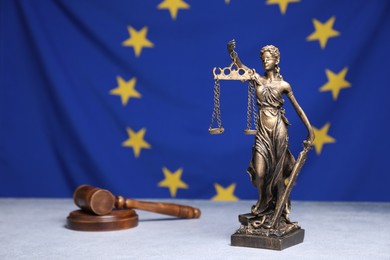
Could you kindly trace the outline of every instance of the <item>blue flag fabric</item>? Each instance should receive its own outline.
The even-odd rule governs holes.
[[[281,51],[280,72],[292,87],[296,97],[315,129],[316,142],[292,192],[292,199],[314,200],[390,201],[388,159],[390,143],[388,136],[389,109],[387,103],[389,91],[388,77],[390,56],[390,2],[385,0],[325,1],[250,0],[244,1],[231,0],[205,1],[183,0],[122,1],[39,1],[1,0],[0,9],[0,197],[69,197],[78,185],[86,183],[111,190],[114,194],[148,198],[188,198],[221,200],[256,199],[257,191],[250,183],[246,170],[249,164],[254,137],[244,135],[242,131],[246,128],[248,84],[240,81],[221,81],[221,111],[225,134],[212,136],[208,133],[213,107],[213,67],[228,67],[231,61],[226,49],[227,42],[234,38],[238,44],[236,50],[244,64],[263,74],[259,52],[262,46],[273,43]],[[292,124],[289,128],[290,148],[296,157],[308,133],[286,97],[286,115]]]

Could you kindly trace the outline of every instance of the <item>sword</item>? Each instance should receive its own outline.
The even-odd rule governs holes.
[[[292,190],[293,185],[295,182],[301,169],[305,162],[307,157],[307,154],[311,147],[304,146],[304,148],[300,153],[291,173],[289,182],[288,183],[284,193],[282,197],[275,210],[273,217],[271,221],[271,228],[273,229],[277,228],[277,223],[279,223],[279,220],[282,212],[284,208]]]

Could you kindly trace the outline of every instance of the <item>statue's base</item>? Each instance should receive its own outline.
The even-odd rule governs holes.
[[[250,224],[257,220],[255,215],[248,213],[246,214],[239,215],[239,222],[241,223],[241,227],[231,236],[231,245],[234,246],[250,247],[267,249],[278,250],[282,250],[286,248],[290,247],[303,242],[304,238],[304,230],[299,227],[296,222],[294,223],[280,223],[278,229],[271,229],[259,227],[257,228]]]
[[[280,237],[266,236],[260,235],[244,234],[240,234],[236,233],[231,236],[231,245],[233,246],[250,247],[267,249],[278,250],[282,250],[286,248],[290,247],[303,242],[304,238],[304,229],[299,229],[287,234]]]

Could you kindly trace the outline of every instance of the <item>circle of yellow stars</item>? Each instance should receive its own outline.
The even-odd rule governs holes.
[[[341,35],[341,33],[333,28],[337,18],[333,16],[326,21],[322,22],[314,18],[312,20],[314,30],[306,39],[308,42],[313,41],[318,41],[321,49],[325,49],[330,39]],[[137,29],[129,25],[127,28],[129,38],[122,42],[122,46],[133,48],[134,54],[136,58],[140,58],[144,48],[155,48],[154,43],[148,37],[148,26]],[[341,71],[335,72],[329,69],[324,70],[328,81],[319,88],[320,93],[330,91],[335,102],[339,97],[341,89],[351,88],[351,83],[345,79],[348,72],[348,67],[344,67]],[[116,76],[117,86],[110,91],[109,94],[119,96],[121,101],[122,106],[126,106],[131,98],[142,98],[141,93],[136,90],[137,78],[133,77],[128,80],[126,80],[120,76]],[[168,188],[171,197],[176,197],[178,189],[188,189],[189,185],[182,180],[183,168],[172,171],[165,167],[162,167],[162,172],[165,178],[159,182],[157,187]],[[146,131],[146,127],[136,131],[127,126],[126,131],[129,138],[122,143],[122,146],[133,149],[133,153],[136,158],[140,157],[142,149],[151,149],[152,147],[145,139]],[[314,145],[316,153],[320,155],[323,149],[324,145],[335,143],[337,140],[328,134],[331,124],[328,122],[320,128],[313,127],[315,138]],[[177,19],[179,11],[190,9],[190,5],[183,0],[163,0],[157,6],[157,10],[167,10],[173,22]],[[232,183],[226,187],[223,186],[218,183],[214,183],[214,187],[216,194],[210,199],[214,201],[235,201],[240,199],[234,194],[236,187],[236,183]],[[266,5],[278,5],[281,14],[285,15],[287,11],[289,4],[302,2],[301,0],[265,0]],[[231,0],[224,0],[225,4],[230,4]]]

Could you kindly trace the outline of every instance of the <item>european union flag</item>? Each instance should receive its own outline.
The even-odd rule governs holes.
[[[69,197],[78,185],[86,183],[108,189],[114,193],[130,197],[157,198],[189,198],[223,200],[256,199],[257,191],[251,185],[246,170],[249,164],[254,136],[243,135],[247,119],[248,85],[239,81],[220,81],[220,106],[225,134],[210,136],[208,130],[213,109],[213,67],[227,67],[231,61],[226,49],[226,43],[234,37],[242,63],[263,73],[259,50],[265,45],[274,44],[281,52],[280,72],[290,84],[298,101],[315,129],[316,141],[292,194],[293,199],[318,200],[390,201],[388,186],[390,182],[387,166],[390,145],[387,123],[389,119],[387,76],[390,58],[390,2],[383,0],[372,1],[356,0],[327,1],[273,0],[229,0],[207,1],[182,0],[118,1],[47,1],[1,0],[0,8],[0,197]],[[292,124],[289,128],[290,149],[295,156],[302,150],[302,142],[306,137],[306,129],[286,98],[286,115]]]

